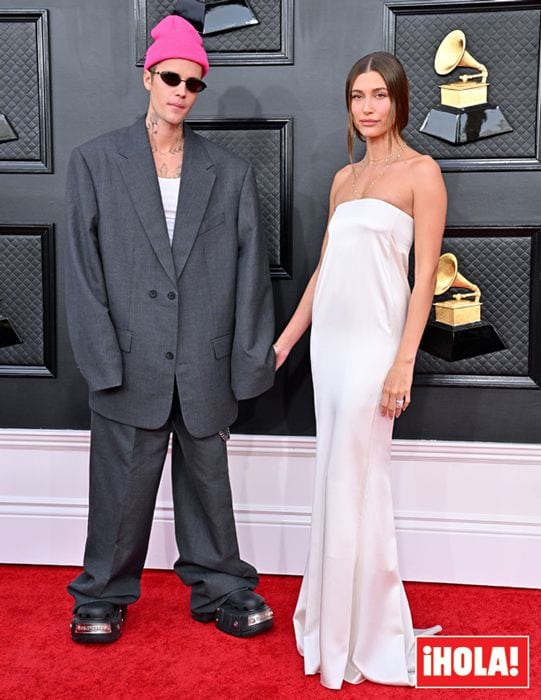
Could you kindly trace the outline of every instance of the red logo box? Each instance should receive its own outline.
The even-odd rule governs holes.
[[[529,636],[444,636],[416,637],[416,688],[529,688]]]

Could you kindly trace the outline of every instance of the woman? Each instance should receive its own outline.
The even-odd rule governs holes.
[[[338,690],[345,680],[353,684],[365,680],[394,685],[414,685],[414,632],[408,603],[399,574],[390,485],[390,450],[393,422],[409,405],[415,357],[432,302],[446,212],[446,193],[439,167],[430,157],[420,154],[407,145],[400,134],[408,121],[408,82],[401,63],[389,53],[376,52],[362,58],[352,67],[345,86],[349,118],[348,140],[350,163],[335,175],[330,196],[330,213],[320,261],[290,322],[276,342],[277,369],[312,322],[311,351],[317,422],[317,465],[309,558],[294,617],[298,651],[304,656],[305,674],[319,673],[322,685]],[[414,238],[415,282],[411,295],[407,279],[408,255]],[[366,154],[359,163],[352,162],[354,136],[366,141]],[[438,626],[415,634],[441,631]]]

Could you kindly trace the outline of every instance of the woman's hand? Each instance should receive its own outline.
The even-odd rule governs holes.
[[[398,418],[401,414],[410,404],[411,392],[411,388],[413,377],[413,362],[401,360],[395,360],[386,377],[382,394],[380,409],[382,417],[386,415],[390,418]]]
[[[276,360],[275,371],[277,371],[283,364],[286,360],[289,354],[290,349],[283,346],[279,346],[278,342],[273,345],[274,352],[275,350]]]

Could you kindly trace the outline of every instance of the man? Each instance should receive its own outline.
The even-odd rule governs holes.
[[[66,289],[68,321],[75,359],[90,388],[91,428],[89,519],[83,571],[67,588],[75,600],[71,632],[77,642],[110,642],[119,638],[128,605],[138,599],[158,486],[171,432],[173,437],[172,467],[175,532],[180,555],[174,569],[191,590],[192,617],[201,622],[215,620],[222,631],[248,637],[272,625],[272,611],[254,591],[258,581],[256,569],[240,559],[233,516],[225,442],[237,413],[237,401],[258,395],[273,385],[274,369],[272,296],[264,241],[258,223],[255,181],[250,164],[195,134],[184,122],[202,89],[209,64],[200,36],[186,20],[169,15],[154,28],[144,67],[144,85],[150,95],[148,113],[131,126],[104,135],[75,149],[68,168]]]

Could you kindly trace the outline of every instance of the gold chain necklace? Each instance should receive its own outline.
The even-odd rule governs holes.
[[[390,165],[401,157],[402,153],[402,148],[395,156],[391,154],[385,158],[386,164],[366,186],[359,195],[357,188],[357,173],[355,168],[355,164],[352,163],[353,175],[353,199],[362,199],[379,178],[386,172]],[[368,164],[368,158],[366,164],[363,159],[360,164],[362,168],[366,168]],[[377,160],[372,162],[378,162]]]
[[[393,155],[391,154],[384,157],[376,159],[368,159],[368,157],[366,157],[367,163],[368,165],[372,165],[380,162],[387,161]]]

